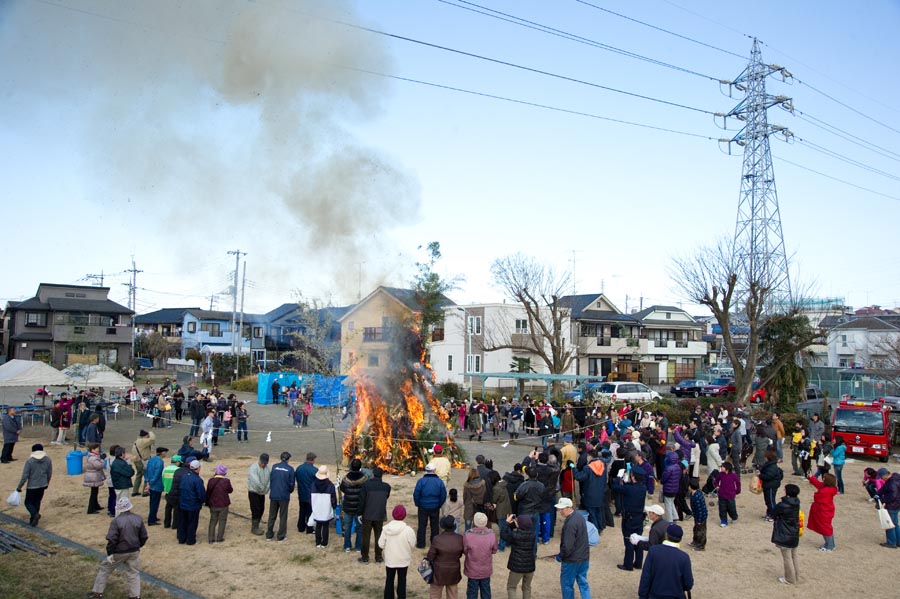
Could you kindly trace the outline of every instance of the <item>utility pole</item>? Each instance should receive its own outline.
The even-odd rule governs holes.
[[[218,296],[218,294],[211,294],[208,298],[210,302],[209,312],[214,310],[214,306]]]
[[[131,274],[130,293],[130,307],[133,312],[131,325],[132,329],[132,357],[134,353],[134,343],[136,330],[134,324],[134,316],[136,313],[136,292],[137,288],[136,283],[136,278],[137,274],[143,272],[143,271],[136,268],[134,256],[132,254],[132,265],[131,269],[124,271]]]
[[[240,312],[239,337],[238,336],[239,347],[238,358],[235,364],[235,377],[236,381],[240,377],[239,372],[239,360],[241,352],[243,337],[244,304],[246,281],[246,272],[247,264],[245,260],[243,267],[243,277],[241,289]],[[252,333],[250,337],[252,341]]]
[[[362,267],[366,262],[364,261],[358,262],[354,264],[358,266],[358,290],[357,301],[359,302],[361,299],[361,285],[362,271]]]
[[[94,274],[87,274],[84,278],[90,280],[99,281],[98,287],[104,287],[104,273],[102,269],[100,275]]]
[[[572,254],[572,294],[575,295],[578,293],[576,291],[577,285],[576,269],[577,253],[582,251],[573,249],[571,250]]]
[[[769,141],[770,135],[780,135],[788,142],[793,135],[786,127],[768,124],[767,109],[777,106],[793,113],[792,98],[766,94],[766,79],[773,75],[786,82],[794,77],[781,66],[764,64],[762,60],[759,41],[754,38],[749,65],[729,86],[746,93],[745,98],[723,117],[723,128],[728,117],[733,117],[747,124],[730,140],[721,140],[728,143],[729,153],[732,142],[743,147],[743,163],[740,194],[734,236],[733,258],[735,271],[747,285],[753,283],[770,291],[764,309],[767,314],[784,308],[791,302],[791,289]]]
[[[232,318],[232,336],[231,345],[232,355],[237,362],[236,339],[237,313],[237,290],[241,255],[246,255],[246,252],[242,252],[238,249],[226,252],[229,255],[235,255],[236,263],[233,275],[232,294],[233,301]]]

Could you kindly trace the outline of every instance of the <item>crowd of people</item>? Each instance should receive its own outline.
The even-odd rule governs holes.
[[[358,563],[385,565],[384,598],[406,597],[407,573],[412,565],[428,580],[430,597],[455,597],[465,575],[467,597],[490,597],[495,553],[508,551],[506,586],[509,597],[531,598],[538,546],[557,541],[561,596],[589,597],[590,548],[607,529],[620,528],[624,556],[617,568],[627,572],[639,570],[638,597],[681,596],[693,587],[690,555],[683,549],[684,523],[691,520],[692,538],[684,547],[703,552],[711,541],[706,526],[710,507],[717,506],[720,528],[738,522],[736,497],[747,489],[762,496],[758,516],[773,524],[771,540],[782,553],[784,574],[777,579],[784,584],[800,583],[798,547],[804,528],[822,536],[821,552],[835,552],[835,498],[844,493],[845,444],[839,435],[831,444],[818,417],[797,424],[789,438],[777,413],[759,422],[738,408],[732,415],[723,407],[696,408],[685,423],[671,424],[664,411],[647,411],[627,404],[619,409],[565,405],[559,408],[520,406],[514,399],[493,409],[461,404],[455,415],[473,438],[490,419],[513,440],[533,434],[535,443],[509,471],[501,474],[488,456],[478,454],[461,490],[451,485],[451,464],[440,444],[431,447],[431,457],[411,496],[391,503],[391,485],[384,481],[384,471],[353,459],[345,476],[335,479],[312,451],[295,468],[290,451],[282,452],[274,465],[264,452],[246,472],[251,533],[277,543],[287,538],[291,499],[296,492],[298,504],[297,533],[310,536],[317,550],[330,547],[330,531],[336,520],[344,553],[359,552]],[[91,597],[100,597],[111,569],[123,565],[131,594],[140,550],[147,539],[143,520],[133,512],[132,496],[150,496],[146,524],[173,530],[178,544],[196,545],[201,510],[208,509],[207,543],[225,540],[233,490],[225,464],[218,464],[205,482],[201,473],[214,439],[206,421],[219,419],[222,394],[193,395],[188,410],[195,425],[177,452],[156,445],[155,432],[143,430],[128,448],[114,445],[103,451],[98,414],[83,406],[92,417],[83,434],[88,450],[84,471],[88,514],[102,513],[99,487],[109,488],[105,510],[113,519],[108,537],[110,557],[101,566]],[[867,472],[864,486],[874,502],[886,509],[895,527],[886,530],[885,548],[900,547],[900,475],[884,468]],[[17,490],[26,487],[25,503],[32,527],[39,524],[41,499],[52,478],[52,463],[40,444],[34,444]],[[801,509],[798,484],[784,484],[785,443],[790,445],[792,473],[815,489],[807,516]],[[18,430],[13,410],[3,417],[4,462],[11,461]],[[416,507],[415,528],[407,523],[409,502]],[[205,407],[207,417],[197,420],[191,405]],[[525,419],[526,409],[533,410],[537,425]],[[556,418],[545,431],[540,421]]]

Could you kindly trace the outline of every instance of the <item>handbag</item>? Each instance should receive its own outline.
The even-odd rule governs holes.
[[[878,506],[878,513],[879,523],[882,530],[889,530],[895,527],[895,525],[891,518],[889,513],[887,509],[879,501]]]
[[[18,490],[13,490],[7,499],[7,503],[11,506],[15,507],[21,505],[21,494]]]
[[[433,566],[431,562],[428,558],[423,558],[417,568],[417,570],[422,577],[425,582],[429,584],[433,581]]]
[[[750,488],[751,493],[756,494],[760,494],[762,491],[762,483],[760,478],[757,474],[752,477],[749,489]]]
[[[824,457],[824,462],[828,464],[829,465],[833,465],[834,461],[834,458],[830,455],[828,455]]]

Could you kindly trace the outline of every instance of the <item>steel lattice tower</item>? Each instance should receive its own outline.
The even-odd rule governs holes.
[[[758,40],[754,39],[748,67],[729,85],[745,93],[745,98],[724,116],[746,121],[744,127],[728,142],[743,146],[743,163],[740,194],[734,236],[734,267],[745,284],[755,281],[771,290],[765,309],[767,313],[784,309],[791,301],[791,289],[769,140],[770,135],[781,135],[788,141],[792,135],[787,128],[768,124],[767,110],[775,105],[790,111],[794,110],[789,97],[768,95],[766,91],[766,79],[771,75],[779,76],[783,82],[792,77],[784,68],[763,63]]]

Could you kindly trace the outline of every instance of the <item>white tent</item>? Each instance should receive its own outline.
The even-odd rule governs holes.
[[[75,364],[63,369],[62,373],[71,378],[73,383],[80,386],[85,387],[124,388],[129,388],[134,384],[131,380],[105,365],[93,365]]]
[[[71,379],[67,375],[40,361],[34,361],[13,359],[0,366],[0,387],[27,387],[36,388],[43,385],[54,386],[64,386],[72,383]]]

